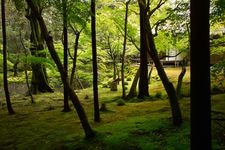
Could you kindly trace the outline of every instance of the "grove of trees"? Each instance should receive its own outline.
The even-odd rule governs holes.
[[[3,61],[3,65],[0,65],[0,70],[3,74],[5,97],[9,114],[14,114],[13,106],[10,101],[7,77],[9,72],[13,72],[16,77],[18,73],[25,72],[24,82],[27,82],[27,93],[35,104],[32,94],[51,92],[63,89],[64,99],[63,112],[68,112],[72,109],[69,103],[71,101],[79,117],[86,138],[94,138],[96,133],[90,124],[83,106],[78,97],[76,92],[85,88],[93,87],[93,97],[94,121],[99,122],[105,119],[100,116],[99,96],[98,87],[105,87],[115,91],[121,90],[121,98],[125,103],[134,98],[145,100],[150,98],[151,74],[154,67],[157,71],[158,76],[163,85],[170,106],[172,122],[177,127],[181,126],[183,121],[182,112],[179,101],[182,96],[182,81],[186,71],[186,66],[191,65],[191,84],[190,88],[191,106],[191,146],[193,150],[200,144],[203,149],[211,149],[211,132],[210,74],[210,55],[219,55],[224,54],[224,36],[225,4],[224,0],[213,0],[209,6],[209,0],[190,1],[184,0],[128,0],[124,1],[116,0],[112,1],[106,0],[99,1],[67,0],[21,0],[7,1],[1,0],[2,34],[0,48],[0,57]],[[173,58],[181,54],[183,57],[181,61],[182,69],[176,85],[169,78],[162,62],[166,58]],[[215,64],[212,70],[216,68],[212,77],[216,77],[216,71],[220,73],[225,64],[221,62],[218,68]],[[172,50],[177,50],[175,56],[168,54]],[[126,84],[129,79],[133,82],[130,87]],[[198,142],[200,137],[203,142]]]

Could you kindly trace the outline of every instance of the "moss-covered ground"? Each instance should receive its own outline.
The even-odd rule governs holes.
[[[96,132],[96,138],[92,139],[85,139],[83,131],[75,110],[71,104],[72,111],[67,113],[61,112],[63,108],[63,94],[59,92],[49,93],[34,95],[35,100],[35,104],[31,104],[30,98],[22,94],[15,94],[11,96],[13,107],[16,112],[16,115],[8,115],[3,96],[1,97],[0,116],[0,150],[89,150],[176,150],[186,150],[190,149],[190,107],[189,88],[189,74],[186,74],[184,81],[183,96],[179,101],[181,107],[184,123],[179,127],[173,126],[172,122],[170,106],[160,81],[152,81],[150,85],[150,97],[143,100],[139,100],[135,98],[129,101],[125,101],[125,105],[118,106],[118,103],[122,101],[120,98],[121,94],[120,90],[114,93],[107,88],[102,88],[99,85],[99,97],[100,105],[105,102],[107,111],[101,112],[101,123],[94,123],[93,118],[93,104],[92,89],[86,89],[78,91],[77,94],[87,114],[90,123],[92,127]],[[225,94],[212,95],[212,117],[220,120],[212,120],[213,149],[221,150],[225,148],[225,121],[221,121],[225,116]],[[178,69],[167,69],[168,76],[175,84],[180,70]]]

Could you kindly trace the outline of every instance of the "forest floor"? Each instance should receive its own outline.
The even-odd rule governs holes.
[[[90,140],[84,139],[84,134],[75,110],[70,103],[72,111],[67,113],[62,112],[63,106],[63,94],[59,92],[49,93],[34,95],[35,101],[33,105],[29,98],[23,94],[13,94],[11,97],[13,107],[17,114],[8,116],[6,107],[2,97],[0,97],[1,102],[0,111],[0,150],[89,150],[109,150],[113,149],[120,150],[186,150],[190,149],[190,110],[189,85],[189,73],[184,78],[183,98],[179,100],[184,122],[180,127],[173,126],[172,122],[170,106],[166,95],[160,81],[152,81],[150,85],[150,97],[143,100],[139,100],[135,98],[129,101],[125,101],[125,105],[119,106],[117,105],[123,103],[120,90],[114,93],[107,88],[101,88],[99,85],[99,97],[100,105],[105,102],[107,110],[100,113],[101,119],[101,123],[94,123],[93,118],[93,102],[92,89],[88,89],[80,90],[77,94],[87,114],[90,124],[97,134],[96,138]],[[212,95],[212,139],[213,149],[218,150],[225,149],[225,94]],[[175,83],[179,74],[180,69],[166,69],[170,79]]]

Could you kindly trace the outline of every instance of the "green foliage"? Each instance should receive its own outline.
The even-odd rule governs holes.
[[[225,92],[224,82],[225,80],[225,61],[221,61],[217,63],[211,67],[211,73],[212,81],[214,81],[214,84],[212,90],[214,92],[216,91],[217,92],[220,90],[218,89],[222,89],[219,91],[221,91]]]

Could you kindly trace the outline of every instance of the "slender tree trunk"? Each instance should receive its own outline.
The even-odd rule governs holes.
[[[176,92],[179,99],[181,96],[181,90],[183,81],[183,77],[185,76],[186,71],[187,59],[186,61],[184,57],[182,64],[182,70],[178,78],[178,84],[177,82]]]
[[[136,73],[135,77],[133,81],[128,95],[127,96],[128,99],[130,99],[136,96],[137,96],[137,91],[136,91],[138,80],[140,76],[140,69],[139,67]]]
[[[93,84],[94,100],[94,121],[96,122],[100,122],[99,103],[98,100],[98,80],[97,63],[97,56],[96,39],[96,19],[95,15],[96,17],[95,6],[95,0],[91,0],[91,23],[92,45],[92,53],[93,69]]]
[[[130,0],[128,0],[126,3],[125,17],[124,28],[124,38],[123,49],[122,58],[121,73],[122,93],[122,98],[125,99],[126,97],[126,93],[125,86],[124,81],[125,83],[124,79],[125,81],[124,77],[125,79],[124,74],[125,59],[126,55],[125,57],[126,51],[126,46],[127,32],[127,28],[128,16],[128,12]]]
[[[113,59],[113,80],[116,80],[116,74],[117,70],[116,65],[116,61],[117,60]]]
[[[146,1],[144,0],[139,0],[138,3],[139,3],[140,13],[140,43],[141,41],[140,48],[140,72],[139,87],[139,91],[138,98],[142,98],[150,96],[149,95],[148,78],[148,69],[147,52],[148,47],[147,43],[146,30],[146,21],[147,21],[145,17],[147,14],[146,7],[145,9],[146,4]]]
[[[209,37],[209,8],[210,0],[191,0],[191,47],[190,55],[191,57],[191,115],[191,149],[194,150],[200,148],[206,150],[212,150],[211,137],[211,107],[210,84],[210,60]]]
[[[44,37],[49,51],[51,55],[51,56],[55,62],[60,73],[62,81],[65,86],[67,86],[69,95],[72,102],[77,112],[78,116],[80,120],[86,136],[86,138],[92,138],[95,136],[95,132],[92,129],[90,125],[86,116],[86,114],[76,94],[70,86],[69,83],[68,78],[66,75],[66,73],[62,64],[56,52],[53,44],[53,40],[51,36],[50,36],[44,21],[43,18],[38,11],[37,7],[34,4],[32,0],[26,0],[26,1],[31,8],[38,20]]]
[[[10,99],[9,91],[8,87],[7,72],[7,49],[6,32],[5,15],[5,1],[3,0],[1,0],[1,4],[2,20],[2,29],[3,45],[3,74],[4,88],[6,100],[8,112],[9,114],[13,114],[15,113],[12,107]]]
[[[153,71],[154,67],[154,62],[151,66],[148,76],[148,82],[150,85],[152,72]]]
[[[74,50],[73,63],[72,70],[71,71],[70,84],[72,87],[74,78],[76,68],[77,56],[78,46],[79,42],[80,32],[76,32],[74,31],[76,37],[75,38]]]
[[[34,100],[31,89],[29,84],[29,80],[27,70],[28,65],[27,64],[27,59],[28,53],[26,48],[23,42],[21,32],[20,30],[20,41],[24,49],[24,53],[26,58],[24,66],[25,77],[26,83],[28,89],[28,93],[31,99],[31,102],[34,103],[35,103]]]
[[[148,37],[148,41],[149,49],[148,47],[149,53],[151,57],[154,62],[156,68],[158,72],[158,74],[163,84],[169,98],[171,108],[172,112],[173,120],[174,125],[180,125],[182,122],[182,117],[180,107],[178,102],[178,98],[174,87],[172,83],[169,80],[167,76],[161,63],[156,49],[155,46],[154,40],[151,28],[149,21],[147,23],[148,30],[147,31]]]
[[[31,55],[37,57],[46,57],[46,56],[45,52],[41,52],[43,49],[44,51],[44,41],[43,36],[41,33],[39,24],[37,19],[31,11],[30,8],[27,10],[27,14],[26,16],[30,23],[31,29],[31,37],[30,35],[31,48],[30,46]],[[32,63],[32,76],[31,89],[33,94],[36,94],[40,92],[53,92],[53,90],[49,85],[47,78],[46,68],[45,68],[44,64],[38,63]]]
[[[68,39],[67,26],[68,28],[67,19],[67,0],[62,0],[63,12],[63,35],[64,41],[63,39],[64,51],[64,67],[66,74],[67,77],[68,75]],[[68,90],[66,86],[64,84],[64,109],[61,111],[65,112],[69,112],[70,110],[68,96]]]

